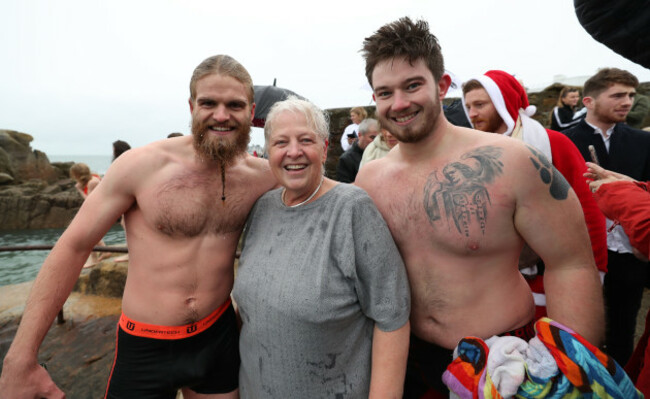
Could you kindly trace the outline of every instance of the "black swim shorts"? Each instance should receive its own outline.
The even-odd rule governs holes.
[[[183,326],[167,327],[138,323],[122,315],[117,328],[117,338],[114,363],[109,380],[105,398],[116,399],[132,398],[145,399],[175,399],[179,388],[188,388],[197,393],[206,394],[228,393],[238,388],[239,356],[239,334],[234,309],[229,301],[209,316],[196,323]]]

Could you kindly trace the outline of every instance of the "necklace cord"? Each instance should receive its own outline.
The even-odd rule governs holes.
[[[313,193],[305,200],[297,204],[293,205],[287,205],[285,200],[286,188],[284,188],[281,197],[281,199],[284,205],[293,208],[303,205],[311,200],[319,191],[321,187],[324,180],[324,176],[322,176],[319,184]]]

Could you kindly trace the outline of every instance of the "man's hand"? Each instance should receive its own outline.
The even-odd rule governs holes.
[[[599,188],[604,184],[610,183],[612,182],[619,181],[621,180],[614,177],[608,177],[608,178],[590,181],[589,183],[589,187],[592,193],[596,193]]]
[[[23,362],[19,361],[15,363],[6,358],[3,364],[2,376],[0,374],[0,399],[65,399],[65,394],[55,384],[50,377],[47,371],[36,362],[32,361],[27,364]]]
[[[599,189],[601,185],[616,181],[635,181],[635,180],[625,175],[605,169],[595,163],[587,162],[588,171],[582,175],[587,178],[587,183],[589,184],[590,190],[594,193]]]
[[[614,181],[619,180],[636,181],[628,176],[602,168],[602,167],[596,164],[591,162],[586,163],[588,170],[583,176],[590,180],[596,181],[599,180],[605,180]]]

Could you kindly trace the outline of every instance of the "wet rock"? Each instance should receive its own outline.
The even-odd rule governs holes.
[[[27,229],[59,228],[66,227],[75,215],[84,200],[74,188],[74,182],[70,179],[61,180],[49,186],[46,181],[34,179],[18,185],[0,185],[0,230]]]

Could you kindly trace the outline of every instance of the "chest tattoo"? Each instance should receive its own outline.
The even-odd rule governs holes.
[[[487,185],[493,182],[496,177],[502,174],[503,164],[500,160],[502,153],[502,148],[491,146],[484,146],[462,155],[459,161],[449,163],[443,166],[441,174],[437,168],[428,176],[424,188],[424,206],[431,225],[435,228],[437,223],[446,220],[450,228],[454,227],[462,236],[469,237],[471,232],[477,229],[483,236],[486,230],[487,218],[491,203]]]

